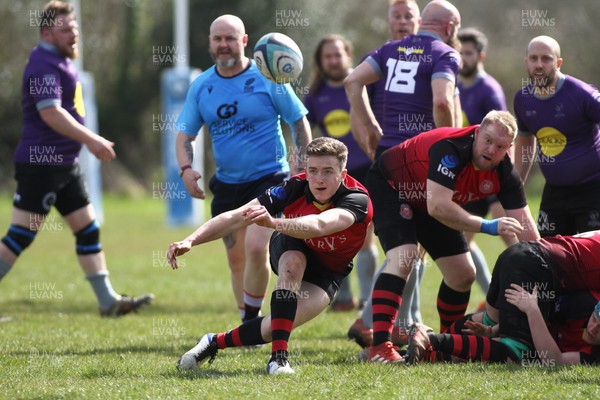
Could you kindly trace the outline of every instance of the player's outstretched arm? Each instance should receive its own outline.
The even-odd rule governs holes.
[[[91,153],[101,161],[108,161],[116,157],[113,147],[114,143],[109,141],[93,132],[79,122],[70,114],[66,110],[61,107],[48,107],[39,111],[41,119],[51,128],[56,132],[72,139],[87,146]]]
[[[349,227],[355,223],[355,218],[349,211],[339,208],[334,208],[319,214],[313,214],[295,218],[274,218],[269,214],[264,206],[258,205],[245,208],[244,215],[247,221],[276,230],[294,238],[303,239],[325,236],[341,231]]]
[[[178,269],[176,258],[188,252],[194,246],[221,238],[253,223],[244,217],[245,210],[249,207],[260,206],[259,200],[255,199],[245,205],[237,209],[226,212],[212,218],[201,226],[194,232],[183,240],[172,243],[169,247],[167,255],[168,261],[173,269]]]
[[[427,204],[428,213],[435,218],[444,224],[456,230],[472,232],[481,232],[493,235],[519,235],[523,232],[523,228],[517,219],[510,217],[504,217],[491,221],[487,221],[478,216],[472,215],[466,211],[456,203],[452,199],[454,191],[432,180],[427,179],[427,191],[428,195]]]
[[[538,305],[538,288],[536,284],[531,294],[517,284],[511,284],[511,288],[505,289],[505,294],[507,302],[515,306],[527,315],[529,326],[536,351],[536,356],[543,360],[556,363],[558,365],[571,365],[580,363],[580,354],[577,352],[570,352],[562,353],[549,331],[544,320]]]

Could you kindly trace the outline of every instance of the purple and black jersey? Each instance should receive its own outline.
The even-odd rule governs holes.
[[[22,86],[23,131],[14,155],[14,162],[35,165],[70,165],[76,162],[82,145],[78,142],[53,130],[42,120],[39,111],[45,108],[54,106],[61,107],[80,123],[84,125],[84,112],[82,92],[76,69],[70,59],[60,55],[55,47],[45,42],[42,42],[32,50],[24,72]]]
[[[433,116],[433,95],[431,85],[432,79],[443,78],[455,83],[460,63],[460,56],[454,49],[442,42],[438,36],[429,32],[420,32],[416,35],[410,35],[398,41],[392,41],[385,44],[370,55],[366,60],[379,75],[384,82],[384,99],[383,116],[380,122],[383,133],[379,146],[390,147],[413,137],[422,132],[431,130],[435,128]]]
[[[465,127],[480,123],[489,111],[496,110],[507,111],[505,95],[502,88],[498,82],[491,76],[484,72],[479,74],[473,83],[466,87],[463,82],[459,81],[457,85],[460,93],[460,100],[463,113],[463,126]]]
[[[514,106],[520,135],[535,135],[537,139],[537,154],[523,154],[523,157],[529,157],[529,161],[537,161],[546,180],[550,185],[559,186],[578,185],[590,182],[600,182],[600,133],[599,129],[600,115],[600,92],[593,86],[567,75],[560,75],[554,94],[545,98],[536,98],[534,88],[530,85],[525,86],[515,95]]]
[[[349,113],[350,105],[345,90],[343,86],[334,87],[324,82],[318,92],[307,94],[304,99],[304,103],[309,112],[307,116],[310,123],[318,125],[323,135],[337,139],[344,143],[348,149],[348,153],[347,170],[352,171],[365,168],[371,165],[371,161],[359,146],[351,131],[350,117]]]

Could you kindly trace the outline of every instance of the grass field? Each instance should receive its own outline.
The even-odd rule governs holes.
[[[15,319],[11,322],[0,324],[0,398],[165,399],[232,398],[277,399],[298,398],[348,399],[429,398],[452,399],[491,398],[497,399],[600,398],[600,368],[583,367],[561,368],[470,364],[455,365],[423,365],[407,367],[362,364],[356,361],[357,345],[345,339],[347,329],[356,317],[353,312],[326,313],[293,332],[290,346],[291,362],[297,373],[292,376],[268,376],[263,372],[270,353],[270,345],[249,349],[230,349],[220,352],[214,363],[195,372],[181,373],[174,368],[178,357],[193,345],[203,333],[224,331],[236,325],[239,320],[229,284],[229,276],[221,242],[215,242],[198,248],[183,258],[180,271],[169,270],[164,259],[168,243],[186,236],[190,228],[167,229],[164,224],[164,204],[154,199],[128,200],[106,197],[105,202],[106,222],[101,233],[113,284],[117,291],[133,295],[149,292],[156,294],[155,303],[138,314],[118,319],[100,319],[92,290],[76,264],[73,238],[68,228],[56,214],[51,215],[45,228],[0,286],[0,312]],[[438,269],[429,266],[426,271],[422,292],[422,308],[425,321],[437,326],[434,302],[440,280]],[[479,235],[479,242],[491,264],[503,247],[497,239]],[[0,198],[0,233],[7,232],[11,200],[5,195]],[[472,306],[484,298],[479,289],[473,289]],[[353,275],[352,284],[356,293],[357,283]]]

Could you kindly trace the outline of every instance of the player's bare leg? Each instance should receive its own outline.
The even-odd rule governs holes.
[[[271,272],[268,259],[269,255],[268,249],[269,243],[273,230],[256,225],[251,225],[246,228],[245,243],[245,249],[246,263],[244,271],[244,279],[243,284],[244,294],[245,320],[249,320],[258,316],[263,303],[268,285]]]

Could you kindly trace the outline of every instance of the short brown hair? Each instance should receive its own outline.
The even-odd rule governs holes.
[[[40,21],[40,32],[44,30],[44,29],[48,29],[54,26],[54,22],[58,16],[63,15],[70,15],[74,13],[74,7],[69,3],[57,0],[52,0],[45,5],[42,14]]]
[[[308,157],[315,156],[332,156],[336,157],[340,164],[342,170],[346,169],[345,168],[348,156],[348,150],[345,144],[338,140],[330,137],[317,137],[308,144],[306,151]]]

